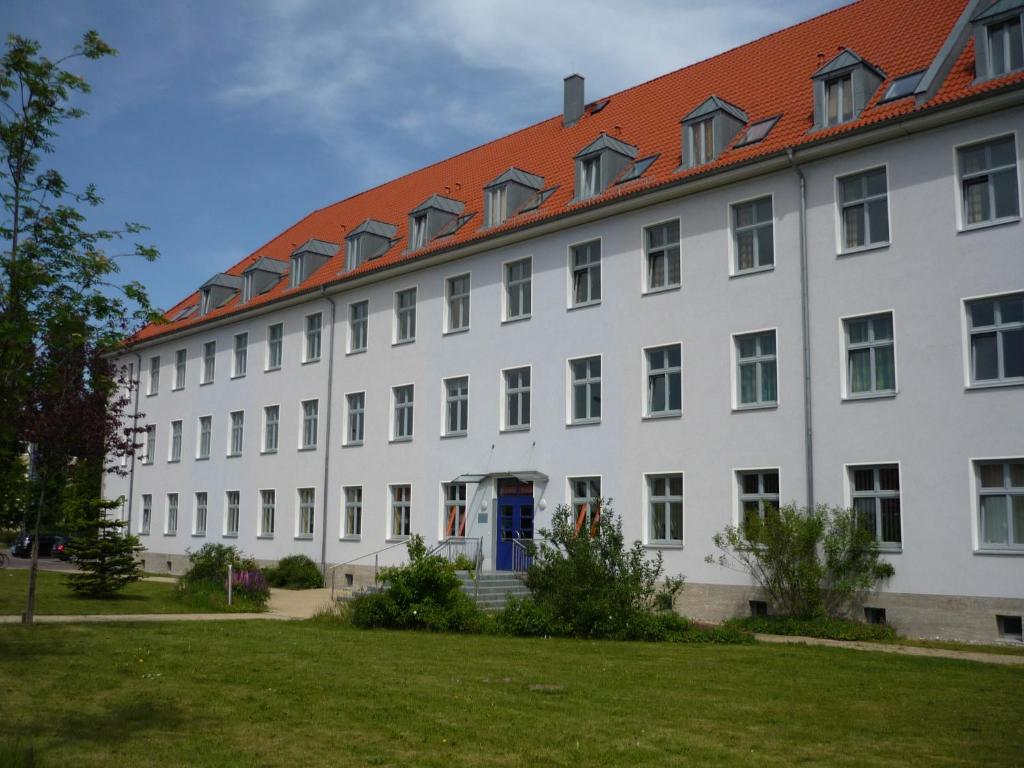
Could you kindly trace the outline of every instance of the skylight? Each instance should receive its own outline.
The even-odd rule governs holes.
[[[658,155],[653,155],[635,161],[631,167],[615,183],[619,184],[634,180],[642,176],[658,157]]]
[[[753,123],[747,130],[740,140],[736,145],[737,147],[749,145],[759,142],[765,138],[780,118],[782,116],[775,116],[770,118]]]
[[[902,76],[892,81],[879,103],[883,103],[907,97],[913,94],[925,73],[925,70]]]
[[[198,305],[191,305],[184,308],[177,313],[171,320],[172,322],[176,322],[184,319],[188,317],[196,311]]]

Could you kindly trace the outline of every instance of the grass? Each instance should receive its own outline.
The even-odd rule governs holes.
[[[129,585],[111,599],[86,598],[76,595],[68,587],[67,574],[40,570],[37,577],[37,614],[44,615],[191,613],[196,612],[220,612],[226,609],[206,600],[202,604],[179,599],[175,593],[176,585],[168,582],[141,581]],[[29,570],[0,569],[0,615],[19,615],[25,610]]]
[[[620,766],[786,766],[1021,765],[1024,754],[1024,669],[937,659],[802,646],[689,645],[543,640],[356,630],[325,620],[305,622],[212,622],[153,625],[53,625],[0,627],[0,743],[31,745],[39,765],[102,766],[292,766]]]

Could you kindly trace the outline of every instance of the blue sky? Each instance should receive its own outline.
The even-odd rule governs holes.
[[[156,264],[124,263],[125,276],[145,282],[156,306],[170,307],[215,273],[222,271],[312,210],[560,112],[562,77],[575,71],[585,75],[588,101],[681,67],[840,5],[836,0],[679,2],[624,2],[463,0],[352,2],[317,0],[179,0],[164,2],[117,0],[4,0],[0,29],[37,39],[51,58],[69,51],[86,29],[95,29],[121,53],[116,58],[73,65],[94,87],[82,104],[89,115],[63,129],[52,162],[75,184],[96,183],[106,202],[94,223],[105,226],[132,219],[151,227],[143,239],[159,248],[163,257]]]

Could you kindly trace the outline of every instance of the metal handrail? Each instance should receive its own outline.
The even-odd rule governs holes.
[[[331,574],[331,600],[335,600],[335,590],[336,572],[338,568],[355,563],[370,556],[374,556],[374,582],[377,583],[378,565],[378,555],[395,547],[407,545],[408,541],[404,539],[388,546],[369,553],[364,554],[344,562],[332,566],[329,570]]]
[[[480,583],[480,574],[483,562],[483,536],[479,537],[451,537],[440,542],[428,552],[428,555],[444,557],[449,562],[453,562],[458,553],[470,557],[466,553],[468,544],[472,542],[476,544],[475,552],[472,558],[473,566],[471,577],[474,583],[474,603],[478,598]],[[461,547],[461,552],[454,551]]]
[[[513,531],[511,540],[512,548],[512,571],[515,576],[521,579],[524,578],[533,560],[533,556],[527,547],[523,542],[521,535],[518,531]]]

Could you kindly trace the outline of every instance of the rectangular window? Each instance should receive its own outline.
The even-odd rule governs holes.
[[[398,538],[411,536],[411,487],[407,485],[393,485],[391,489],[391,538]]]
[[[159,388],[160,364],[160,356],[155,356],[150,359],[150,367],[148,391],[149,396],[158,394]]]
[[[650,520],[650,542],[656,544],[682,544],[683,536],[683,474],[648,475],[648,500]]]
[[[229,456],[241,456],[243,448],[244,416],[244,411],[237,411],[230,414],[230,429]]]
[[[427,214],[420,214],[412,217],[410,237],[410,250],[416,250],[424,247],[427,243]]]
[[[260,519],[259,536],[264,537],[273,537],[275,528],[276,494],[275,490],[260,490]]]
[[[204,416],[199,418],[199,435],[197,457],[199,459],[206,459],[210,458],[212,437],[212,416]]]
[[[901,547],[901,509],[899,467],[894,464],[872,466],[858,466],[850,468],[851,495],[852,506],[857,516],[858,524],[873,535],[880,545],[897,548]]]
[[[647,376],[647,393],[646,416],[666,416],[679,415],[682,411],[681,346],[677,344],[646,350]]]
[[[239,529],[240,507],[240,491],[236,490],[226,491],[225,512],[225,521],[224,536],[237,536]]]
[[[531,422],[531,371],[529,367],[523,367],[504,371],[505,403],[505,429],[528,429]]]
[[[886,168],[879,168],[873,170],[844,177],[838,180],[840,213],[842,237],[841,247],[843,252],[853,251],[885,244],[889,242],[889,227]]]
[[[494,227],[504,223],[508,215],[507,206],[507,198],[508,188],[505,184],[488,189],[488,218],[487,227]]]
[[[737,364],[737,401],[739,407],[758,407],[775,405],[778,399],[777,384],[776,333],[772,331],[740,335],[735,337],[735,344]]]
[[[847,122],[853,119],[853,97],[852,78],[849,74],[826,82],[826,100],[827,108],[826,123],[830,126]]]
[[[959,167],[963,225],[968,227],[1019,218],[1017,159],[1014,136],[1010,135],[957,149]]]
[[[680,222],[676,220],[644,228],[644,239],[646,254],[647,291],[656,291],[679,287],[681,276],[680,251]]]
[[[181,458],[182,444],[182,438],[183,422],[180,420],[171,421],[169,462],[179,462]]]
[[[468,429],[468,404],[469,390],[468,377],[456,377],[444,380],[445,394],[445,435],[450,436],[467,434]]]
[[[846,319],[844,324],[847,353],[847,383],[848,395],[852,397],[895,393],[896,387],[892,313],[888,312],[872,316]]]
[[[214,382],[215,372],[216,341],[205,342],[203,349],[203,356],[202,375],[201,384],[208,384]]]
[[[152,494],[142,494],[141,511],[140,535],[149,535],[151,530],[152,510]]]
[[[745,525],[754,517],[763,520],[767,511],[779,509],[779,474],[777,468],[772,470],[742,471],[737,472],[739,508],[739,520],[741,525]]]
[[[365,422],[365,392],[348,394],[346,398],[347,415],[346,445],[358,445],[363,443]]]
[[[395,297],[395,343],[409,342],[414,340],[416,335],[416,304],[417,288],[412,288],[396,292]]]
[[[344,489],[345,506],[344,531],[343,535],[347,538],[356,538],[361,536],[362,498],[362,486],[352,486]]]
[[[185,387],[186,379],[187,350],[181,349],[176,351],[175,356],[175,375],[174,390],[180,390]]]
[[[302,538],[312,538],[314,531],[315,505],[315,489],[311,488],[299,488],[298,496],[297,537]]]
[[[568,479],[571,496],[570,504],[573,511],[575,522],[575,531],[577,535],[587,530],[592,536],[596,531],[596,527],[600,517],[600,511],[602,499],[601,490],[601,479],[597,477],[574,477]]]
[[[143,459],[143,464],[153,464],[155,457],[156,435],[156,425],[146,425],[146,432],[145,445]]]
[[[316,313],[307,316],[305,326],[305,355],[304,362],[312,362],[317,361],[321,358],[322,313]]]
[[[977,473],[980,547],[984,549],[1001,549],[1024,550],[1024,458],[1017,458],[1002,461],[988,462],[978,462],[976,466]]]
[[[601,418],[601,360],[600,356],[569,360],[569,365],[571,377],[571,407],[570,422],[576,424],[598,422]]]
[[[530,317],[532,310],[532,264],[530,258],[525,258],[505,265],[506,320],[514,320]]]
[[[208,506],[208,496],[207,492],[195,492],[195,507],[194,516],[193,535],[200,536],[205,536],[207,528]]]
[[[362,301],[350,304],[350,326],[349,353],[365,351],[367,347],[368,329],[368,301]]]
[[[301,442],[300,447],[303,449],[312,449],[317,447],[318,433],[318,413],[319,409],[318,400],[315,399],[302,402],[302,425]]]
[[[176,493],[169,493],[167,496],[167,504],[165,526],[165,533],[169,535],[176,535],[178,524],[178,517],[179,495]]]
[[[405,385],[393,387],[394,417],[392,440],[410,440],[413,436],[414,385]]]
[[[234,336],[233,361],[233,367],[232,378],[245,377],[247,370],[248,333],[241,333]]]
[[[773,221],[772,197],[765,197],[758,200],[733,205],[733,232],[735,259],[734,268],[736,274],[746,272],[766,269],[774,267]]]
[[[970,342],[970,367],[972,384],[1008,383],[1024,383],[1024,292],[998,297],[971,301],[967,303],[968,323]]]
[[[464,538],[467,533],[466,529],[467,523],[467,487],[465,483],[446,483],[444,486],[445,506],[444,514],[445,538]]]
[[[255,272],[248,272],[243,275],[243,286],[241,303],[247,303],[253,298],[255,287]]]
[[[470,325],[470,275],[466,274],[446,279],[447,303],[447,332],[468,330]]]
[[[273,405],[264,407],[264,430],[263,453],[274,453],[278,450],[279,436],[279,421],[280,409],[278,405]]]
[[[266,370],[276,370],[281,368],[283,356],[283,324],[278,323],[268,326],[267,341],[267,359]]]
[[[291,256],[290,263],[290,281],[289,279],[290,288],[296,288],[301,284],[304,278],[303,271],[303,255]]]
[[[581,176],[580,183],[581,188],[580,193],[580,199],[586,199],[597,195],[601,193],[600,174],[600,155],[591,157],[580,160],[580,172]]]
[[[1022,36],[1022,16],[1017,16],[1003,22],[989,25],[987,29],[989,56],[989,77],[996,77],[1019,69],[1024,68],[1024,36]]]
[[[601,302],[601,240],[596,240],[571,247],[571,306],[575,307]]]
[[[691,126],[690,130],[693,155],[693,166],[700,165],[709,162],[714,159],[715,154],[714,147],[714,141],[713,118],[709,118]]]

